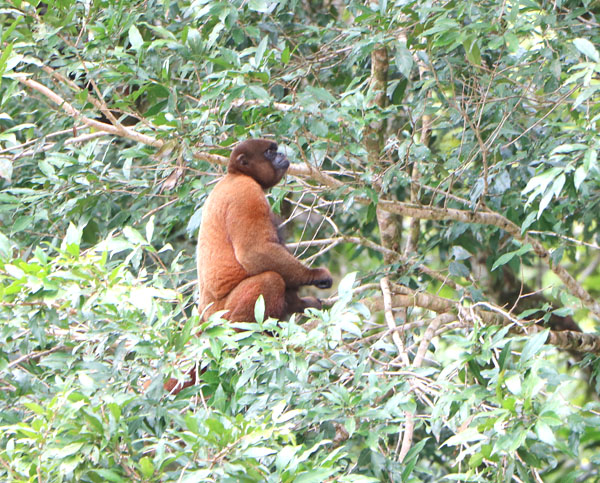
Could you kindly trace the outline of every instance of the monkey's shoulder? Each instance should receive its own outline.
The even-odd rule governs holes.
[[[244,207],[250,210],[270,210],[264,191],[261,187],[255,180],[248,176],[242,175],[230,175],[228,174],[216,185],[208,199],[206,204],[217,205],[222,209],[238,209]]]

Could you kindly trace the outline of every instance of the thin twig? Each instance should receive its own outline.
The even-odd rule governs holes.
[[[29,360],[36,360],[47,355],[60,350],[64,349],[64,346],[60,345],[44,351],[34,352],[26,354],[10,362],[7,366],[8,370],[23,363]]]

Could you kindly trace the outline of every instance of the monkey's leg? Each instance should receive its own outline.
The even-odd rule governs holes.
[[[285,283],[282,277],[277,273],[272,271],[268,271],[245,279],[233,289],[226,298],[223,309],[230,311],[224,317],[233,322],[251,322],[255,321],[254,314],[254,309],[256,301],[260,295],[263,295],[265,306],[265,318],[271,317],[281,319],[285,314]]]
[[[285,294],[285,300],[286,306],[285,311],[286,315],[290,315],[293,313],[302,313],[305,309],[310,307],[314,308],[321,309],[322,307],[321,301],[317,298],[313,297],[299,297],[297,289],[287,288]]]
[[[285,315],[285,283],[280,275],[275,272],[269,271],[246,279],[236,286],[224,300],[217,301],[209,313],[213,313],[219,310],[230,310],[224,317],[233,322],[254,321],[254,309],[257,298],[262,294],[265,302],[265,318],[272,317],[280,319]],[[197,366],[193,366],[189,371],[187,380],[180,382],[173,377],[166,381],[164,385],[165,391],[175,394],[196,383]],[[145,390],[150,381],[144,386]]]

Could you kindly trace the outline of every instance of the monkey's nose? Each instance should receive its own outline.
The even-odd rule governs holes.
[[[290,163],[288,159],[284,156],[281,156],[283,157],[277,159],[275,164],[277,169],[286,169],[289,167]]]

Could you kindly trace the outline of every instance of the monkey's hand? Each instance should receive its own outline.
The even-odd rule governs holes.
[[[328,269],[324,268],[318,268],[312,270],[312,280],[309,284],[314,285],[318,288],[323,289],[331,288],[332,284],[332,277]]]

